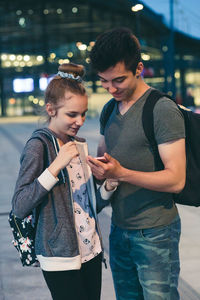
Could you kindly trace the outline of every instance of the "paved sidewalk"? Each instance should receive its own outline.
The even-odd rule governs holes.
[[[7,220],[7,214],[10,209],[10,203],[18,171],[20,154],[25,141],[36,127],[35,119],[30,122],[25,123],[22,117],[18,123],[6,122],[0,122],[0,139],[1,143],[0,160],[0,165],[1,169],[0,176],[0,246],[0,300],[50,300],[51,298],[42,277],[40,269],[36,268],[23,268],[20,263],[17,252],[11,244],[11,232]],[[200,208],[178,206],[182,222],[182,233],[180,246],[181,268],[181,275],[179,287],[181,296],[181,300],[200,300]],[[98,121],[93,119],[89,119],[81,131],[83,136],[87,137],[92,155],[95,155],[98,138]],[[105,270],[103,266],[103,277],[102,300],[113,300],[115,299],[110,269]],[[108,208],[100,214],[101,225],[104,239],[106,255],[108,258],[108,239],[111,209]]]
[[[12,237],[11,230],[8,223],[8,213],[11,208],[11,200],[14,189],[15,182],[18,174],[20,154],[25,142],[33,131],[38,126],[34,119],[34,123],[30,122],[22,118],[18,118],[17,123],[13,123],[13,120],[4,120],[7,122],[0,122],[0,139],[1,143],[0,160],[0,166],[1,170],[0,175],[0,243],[0,300],[50,300],[51,298],[50,294],[47,288],[39,268],[22,267],[18,253],[11,243]],[[103,265],[102,293],[102,299],[107,300],[115,300],[113,285],[108,260],[108,236],[110,225],[110,218],[103,211],[100,215],[100,223],[104,225],[104,236],[106,252],[105,254],[107,261],[108,267],[107,271]],[[93,149],[90,154],[95,155],[96,151],[95,145],[97,145],[98,135],[94,129],[97,123],[98,122],[90,120],[90,124],[85,128],[85,132],[90,140],[89,144],[91,149]]]

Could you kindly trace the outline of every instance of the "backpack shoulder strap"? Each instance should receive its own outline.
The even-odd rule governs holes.
[[[104,129],[114,108],[116,101],[113,97],[112,99],[107,102],[103,108],[103,109],[100,116],[100,121],[101,131],[104,131]]]
[[[157,102],[161,97],[166,96],[166,95],[157,90],[152,90],[147,98],[143,108],[142,119],[142,121],[144,132],[148,140],[153,153],[156,167],[157,170],[163,169],[163,164],[161,160],[159,155],[157,143],[155,138],[154,129],[154,122],[153,113],[154,107]]]

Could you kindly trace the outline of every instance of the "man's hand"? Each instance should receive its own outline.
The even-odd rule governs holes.
[[[105,163],[98,160],[90,156],[87,157],[87,162],[91,169],[93,174],[97,179],[101,180],[106,178],[110,178],[119,180],[120,175],[123,168],[118,161],[105,152],[104,155],[106,161]]]

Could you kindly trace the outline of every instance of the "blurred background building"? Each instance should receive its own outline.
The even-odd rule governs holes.
[[[170,29],[163,21],[163,16],[133,0],[59,0],[55,1],[49,0],[0,0],[0,116],[11,116],[37,114],[44,106],[43,94],[48,82],[57,71],[58,65],[67,62],[73,62],[83,64],[87,70],[85,80],[90,99],[89,112],[92,116],[98,113],[102,103],[110,98],[102,88],[96,76],[89,67],[89,54],[97,36],[104,31],[114,27],[123,26],[131,28],[139,39],[142,47],[142,57],[145,67],[143,76],[148,84],[174,96],[178,103],[187,103],[188,89],[194,100],[195,105],[200,107],[200,40],[174,30],[172,22]]]

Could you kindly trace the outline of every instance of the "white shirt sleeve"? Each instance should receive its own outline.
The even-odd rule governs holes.
[[[59,180],[56,176],[55,178],[48,169],[45,169],[45,170],[38,178],[39,183],[48,191],[50,191],[53,187]]]
[[[103,200],[109,200],[112,195],[117,188],[116,186],[113,190],[109,191],[107,191],[105,187],[106,182],[105,180],[103,184],[100,188],[100,193]]]

